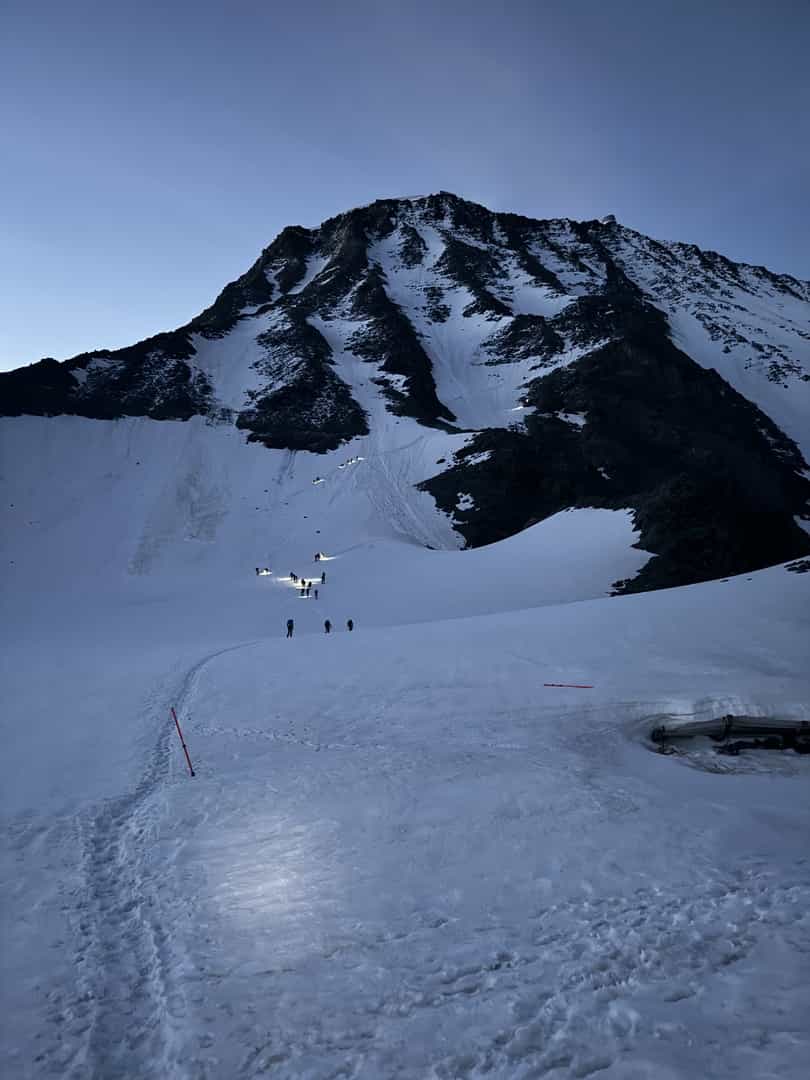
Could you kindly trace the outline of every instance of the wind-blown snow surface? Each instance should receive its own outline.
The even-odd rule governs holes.
[[[738,579],[618,599],[604,598],[612,581],[642,564],[626,512],[566,512],[488,549],[453,551],[450,523],[413,485],[467,437],[392,422],[398,442],[359,439],[329,456],[267,451],[225,426],[132,420],[113,423],[61,417],[3,422],[2,475],[4,597],[2,815],[2,1072],[16,1078],[466,1077],[801,1077],[810,1053],[810,885],[808,759],[785,755],[726,773],[706,773],[648,751],[642,736],[664,715],[741,713],[807,717],[808,576],[778,567]],[[188,777],[167,709],[176,704],[198,775]],[[327,581],[307,600],[285,579],[289,571]],[[588,683],[593,689],[548,689],[543,682]],[[288,617],[297,623],[293,641],[282,639]]]

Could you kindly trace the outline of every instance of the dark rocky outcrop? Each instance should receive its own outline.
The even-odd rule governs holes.
[[[419,231],[412,226],[406,224],[401,227],[402,241],[399,251],[399,257],[405,266],[412,268],[423,263],[427,250],[427,246]]]
[[[305,320],[287,318],[257,339],[266,351],[259,370],[267,379],[269,390],[250,393],[251,404],[237,416],[236,427],[249,431],[249,441],[257,441],[270,448],[325,452],[356,436],[368,433],[367,419],[362,409],[352,397],[348,386],[334,373],[330,348],[321,334]]]
[[[194,352],[184,330],[158,335],[125,349],[82,354],[62,364],[50,359],[7,373],[0,373],[0,413],[4,415],[50,415],[69,414],[108,420],[129,416],[144,416],[160,420],[185,420],[206,410],[210,401],[210,387],[202,373],[193,371],[187,362]]]
[[[507,326],[493,334],[488,340],[486,350],[492,364],[511,363],[519,359],[538,358],[538,367],[553,361],[565,347],[565,341],[555,328],[555,323],[539,315],[519,314],[512,319]]]
[[[382,271],[377,267],[372,267],[354,295],[354,312],[364,320],[363,328],[350,338],[349,347],[354,354],[379,363],[383,372],[405,378],[405,390],[400,390],[382,380],[382,388],[391,401],[391,409],[395,414],[412,416],[424,423],[432,424],[438,421],[454,421],[456,416],[437,399],[431,363],[412,325],[395,303],[389,299],[384,287]]]
[[[542,263],[530,249],[531,242],[538,239],[538,223],[514,214],[497,214],[496,218],[508,248],[515,253],[519,265],[539,284],[544,285],[556,292],[564,295],[566,290],[555,273]]]
[[[52,358],[45,358],[33,364],[7,372],[0,372],[0,407],[4,416],[18,416],[23,414],[52,416],[69,412],[71,396],[80,383],[64,363],[60,363]]]
[[[797,448],[758,408],[738,394],[713,371],[702,368],[671,344],[662,315],[638,302],[614,314],[614,327],[626,335],[571,365],[554,371],[530,383],[526,399],[537,410],[526,418],[524,429],[482,431],[458,456],[452,469],[422,484],[456,520],[470,547],[503,538],[563,508],[589,506],[633,509],[639,547],[655,554],[634,580],[617,583],[617,591],[629,592],[699,581],[746,571],[810,554],[810,538],[793,520],[810,507],[810,483],[800,474],[805,465]],[[471,494],[474,506],[462,511],[455,508],[460,492]],[[582,427],[564,421],[558,413],[578,414],[586,418]],[[489,450],[490,458],[466,466],[466,460]]]
[[[505,303],[495,296],[487,287],[503,278],[503,270],[494,256],[490,253],[480,248],[456,239],[448,238],[442,255],[437,264],[437,270],[453,281],[466,287],[475,299],[464,309],[464,315],[482,314],[488,316],[506,316],[512,314]]]
[[[285,228],[243,276],[225,287],[213,304],[190,322],[188,330],[199,332],[208,338],[223,337],[235,326],[243,308],[269,305],[278,294],[284,295],[304,277],[308,257],[314,252],[315,244],[312,232],[299,227]]]

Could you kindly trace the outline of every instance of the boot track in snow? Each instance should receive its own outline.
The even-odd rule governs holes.
[[[108,801],[82,821],[84,891],[75,914],[79,941],[76,956],[78,1002],[69,1010],[85,1037],[68,1062],[61,1055],[57,1072],[70,1080],[101,1080],[184,1077],[189,1073],[181,1058],[183,1047],[183,1021],[188,1007],[176,973],[179,958],[165,921],[165,910],[172,900],[172,881],[164,866],[153,858],[163,811],[156,799],[169,776],[172,756],[177,754],[174,727],[167,702],[153,705],[167,716],[140,780],[134,790]],[[188,671],[176,696],[178,714],[184,715],[201,671],[211,660],[254,643],[249,642],[210,653]]]

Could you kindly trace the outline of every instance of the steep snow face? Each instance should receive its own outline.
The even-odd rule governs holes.
[[[370,248],[370,258],[380,266],[384,275],[386,294],[413,325],[430,359],[439,400],[452,411],[461,427],[471,429],[494,426],[503,427],[508,423],[507,410],[514,408],[531,367],[529,359],[510,364],[507,376],[490,364],[482,344],[509,322],[508,316],[499,316],[491,312],[473,313],[468,310],[475,305],[475,297],[469,289],[455,283],[442,272],[441,261],[445,253],[444,239],[438,229],[422,225],[416,232],[427,250],[423,259],[414,266],[403,260],[402,251],[405,238],[399,229]]]
[[[262,316],[240,320],[225,339],[209,339],[200,334],[193,335],[191,340],[194,351],[191,368],[203,374],[211,388],[211,414],[220,420],[233,421],[245,407],[251,394],[267,388],[266,376],[259,369],[259,363],[264,359],[265,351],[257,339],[275,323],[277,317],[272,314]]]
[[[0,458],[18,465],[0,478],[0,554],[6,597],[16,596],[24,613],[27,598],[51,580],[78,594],[101,589],[123,598],[189,589],[231,591],[226,603],[230,607],[252,582],[257,565],[285,575],[312,551],[327,549],[356,567],[357,574],[379,584],[375,614],[363,613],[376,623],[470,611],[469,598],[454,595],[457,570],[478,565],[485,588],[479,587],[484,611],[497,610],[503,593],[527,605],[606,596],[615,580],[635,573],[649,556],[633,547],[638,538],[627,511],[583,510],[560,514],[510,540],[507,571],[499,571],[495,548],[465,553],[462,563],[443,560],[442,554],[456,555],[461,542],[450,520],[416,484],[436,474],[470,437],[421,427],[414,420],[392,418],[369,381],[358,360],[346,358],[342,372],[391,423],[388,437],[380,440],[378,428],[332,455],[293,453],[245,443],[231,426],[195,420],[171,423],[132,418],[112,424],[75,417],[14,419],[0,424]],[[387,568],[391,559],[400,567],[395,578]]]
[[[307,260],[305,273],[299,282],[289,289],[287,295],[296,295],[302,292],[308,287],[311,282],[321,274],[328,264],[330,260],[327,256],[317,255],[313,255]]]

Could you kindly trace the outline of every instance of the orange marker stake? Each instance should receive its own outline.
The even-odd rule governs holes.
[[[195,773],[192,765],[187,747],[184,740],[183,736],[174,707],[171,707],[171,713],[174,720],[181,743],[185,755],[191,777],[195,777]]]

